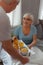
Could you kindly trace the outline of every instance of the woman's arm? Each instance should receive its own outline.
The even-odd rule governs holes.
[[[31,49],[34,45],[35,46],[37,42],[37,35],[33,35],[33,40],[31,44],[27,46]]]

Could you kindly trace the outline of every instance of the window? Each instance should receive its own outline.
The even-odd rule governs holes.
[[[8,15],[10,19],[10,23],[12,27],[16,26],[20,24],[21,24],[21,0],[20,1],[15,10],[8,14],[6,15]]]
[[[40,2],[39,13],[38,19],[41,19],[42,21],[43,17],[43,0],[40,0]]]

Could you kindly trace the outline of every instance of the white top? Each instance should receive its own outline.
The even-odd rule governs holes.
[[[6,13],[2,7],[0,7],[0,41],[2,41],[6,40],[11,39],[11,38],[10,29],[11,31],[10,23],[9,19]]]

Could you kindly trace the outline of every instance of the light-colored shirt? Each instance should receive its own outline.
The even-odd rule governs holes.
[[[14,35],[18,37],[17,38],[23,41],[26,45],[31,44],[31,43],[33,40],[33,35],[36,35],[37,33],[37,31],[34,25],[31,25],[31,27],[30,34],[26,35],[25,36],[22,30],[22,26],[17,27],[13,32]]]
[[[2,46],[2,42],[1,41],[7,40],[11,39],[10,28],[11,30],[10,23],[8,16],[7,17],[6,13],[2,7],[0,7],[0,52],[1,52]],[[1,53],[0,54],[1,57]]]
[[[9,19],[5,11],[1,6],[0,9],[0,41],[8,40],[11,39],[11,35],[10,32],[11,32],[10,29],[11,31],[10,23]]]

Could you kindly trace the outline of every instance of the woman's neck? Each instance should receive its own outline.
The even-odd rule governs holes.
[[[22,30],[25,35],[29,35],[31,28],[30,30],[31,27],[26,28],[28,27],[23,27]]]

